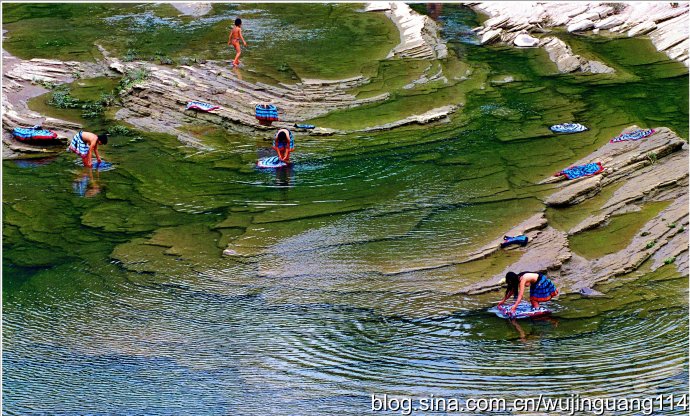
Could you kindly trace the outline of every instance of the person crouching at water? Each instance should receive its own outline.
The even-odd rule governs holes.
[[[89,132],[79,131],[72,139],[67,150],[75,153],[81,157],[85,167],[92,167],[92,153],[96,156],[98,164],[102,161],[98,151],[98,144],[106,145],[108,141],[108,137],[107,133],[99,135]]]
[[[515,302],[509,312],[514,314],[523,297],[525,288],[530,287],[530,302],[533,308],[539,308],[539,302],[546,302],[558,295],[558,290],[550,279],[546,275],[533,272],[522,272],[518,274],[509,271],[506,275],[507,288],[504,298],[497,304],[500,308],[511,295],[516,298]]]
[[[278,131],[275,136],[273,148],[277,153],[278,158],[285,163],[289,163],[290,155],[294,146],[294,145],[291,139],[293,134],[287,129],[283,128]]]

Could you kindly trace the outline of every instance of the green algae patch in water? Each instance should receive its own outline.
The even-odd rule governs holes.
[[[246,135],[228,131],[214,124],[199,122],[198,123],[186,124],[180,127],[179,130],[190,134],[201,141],[204,145],[212,147],[215,149],[228,149],[237,146],[246,146],[248,141]],[[201,157],[214,158],[206,152],[201,152],[207,154]]]
[[[522,99],[524,103],[553,101],[551,106],[544,106],[531,115],[542,118],[544,129],[552,124],[567,122],[579,122],[588,126],[591,130],[585,134],[596,138],[596,146],[604,144],[606,139],[614,137],[624,128],[634,124],[644,128],[667,126],[687,138],[688,86],[687,68],[677,62],[670,61],[662,54],[654,50],[649,41],[642,39],[605,39],[585,37],[576,37],[575,43],[583,48],[589,48],[606,62],[613,61],[624,70],[619,74],[604,77],[579,74],[562,74],[549,76],[540,72],[539,65],[534,66],[536,57],[529,57],[521,51],[486,48],[463,47],[471,64],[477,59],[490,65],[493,73],[506,74],[519,74],[529,91],[529,84],[548,89],[525,95]],[[511,91],[511,83],[495,87],[504,94]],[[678,91],[678,94],[667,94],[662,91]],[[524,130],[524,126],[520,124],[517,129]],[[512,100],[520,98],[511,94]],[[523,86],[517,91],[526,91]],[[594,151],[595,146],[587,146]]]
[[[106,32],[106,28],[100,26],[94,17],[104,10],[100,5],[61,4],[3,4],[3,29],[8,31],[7,37],[3,42],[3,47],[12,54],[23,59],[41,58],[50,59],[92,61],[101,58],[101,54],[93,43],[98,39],[98,34]],[[110,11],[114,10],[112,6],[105,6]]]
[[[116,110],[116,88],[120,79],[115,77],[98,77],[86,79],[77,79],[70,83],[57,86],[50,92],[31,98],[27,103],[28,108],[42,114],[80,124],[87,130],[98,131],[105,129],[107,124],[105,118],[111,118]],[[64,98],[56,102],[55,94],[59,94]],[[61,108],[62,104],[69,108]]]
[[[617,215],[612,217],[606,225],[592,230],[587,230],[569,237],[570,245],[573,251],[589,259],[597,258],[609,254],[617,252],[628,246],[640,228],[670,204],[669,202],[649,202],[643,205],[639,212],[634,212]]]
[[[102,56],[94,44],[99,44],[117,56],[143,60],[165,57],[198,56],[208,59],[219,55],[227,38],[225,27],[235,13],[229,5],[222,10],[215,8],[211,15],[202,18],[180,17],[170,5],[141,4],[3,4],[3,28],[8,30],[5,48],[11,53],[23,59],[38,58],[87,61],[99,60]],[[227,13],[226,22],[217,20]]]
[[[364,75],[370,77],[370,81],[364,85],[356,88],[351,91],[359,99],[370,98],[386,92],[398,90],[424,75],[431,64],[429,60],[421,60],[393,59],[371,64],[371,70],[367,66],[364,71]]]
[[[79,100],[86,101],[93,101],[98,99],[103,94],[112,94],[121,79],[120,77],[96,77],[98,78],[79,79],[75,80],[70,86],[70,95]]]
[[[58,108],[48,104],[53,92],[48,92],[48,93],[29,99],[27,103],[28,108],[40,114],[48,115],[56,118],[81,124],[86,122],[82,116],[83,110],[80,108]]]
[[[474,78],[448,85],[426,86],[427,90],[414,89],[407,91],[403,89],[392,94],[390,98],[380,103],[367,104],[351,109],[333,111],[327,115],[307,121],[317,125],[337,129],[354,130],[379,126],[398,121],[410,116],[422,114],[433,109],[448,105],[463,106],[465,102],[465,94],[483,82],[481,75],[477,74]]]
[[[636,79],[626,83],[624,88],[602,85],[591,93],[599,100],[609,99],[608,106],[614,108],[622,108],[636,119],[639,127],[650,128],[664,126],[669,127],[687,140],[688,136],[688,98],[688,69],[682,63],[671,60],[662,52],[657,52],[649,40],[641,38],[607,39],[599,37],[577,37],[571,35],[567,41],[584,50],[590,50],[634,75]]]
[[[417,288],[421,287],[439,294],[455,294],[462,288],[485,281],[502,272],[509,266],[518,261],[523,254],[521,250],[510,249],[512,250],[500,250],[484,258],[464,263],[445,266],[439,268],[406,273],[408,278],[396,283],[395,287],[406,285],[408,291],[413,291]],[[452,309],[445,312],[452,313]]]
[[[558,315],[568,319],[594,317],[602,313],[623,314],[629,305],[636,305],[639,311],[643,310],[661,314],[680,309],[686,309],[688,296],[687,277],[682,275],[673,265],[665,265],[654,271],[649,270],[652,259],[645,262],[638,270],[623,276],[597,284],[594,288],[603,293],[604,297],[585,297],[577,295],[565,297],[559,302],[566,308]]]
[[[220,261],[221,251],[216,243],[220,237],[219,233],[210,231],[205,225],[197,224],[191,224],[165,228],[158,228],[151,237],[134,239],[127,243],[116,246],[111,255],[112,258],[118,261],[130,271],[153,273],[164,271],[168,274],[183,274],[192,269],[209,269]]]

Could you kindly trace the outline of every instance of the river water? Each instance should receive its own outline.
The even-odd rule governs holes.
[[[203,34],[222,34],[237,13],[246,21],[245,37],[259,46],[246,52],[247,77],[276,82],[302,77],[366,74],[374,81],[357,93],[392,92],[389,102],[336,113],[311,121],[327,127],[370,126],[449,103],[463,105],[447,124],[329,138],[298,137],[294,168],[277,172],[257,171],[252,162],[268,152],[269,141],[199,125],[191,130],[215,150],[203,153],[183,146],[170,136],[141,131],[114,136],[102,152],[116,169],[86,176],[67,153],[48,160],[3,162],[3,390],[4,414],[296,414],[365,414],[371,412],[371,394],[469,398],[570,397],[651,397],[688,392],[688,279],[667,266],[653,273],[643,270],[596,287],[605,297],[561,296],[552,319],[509,323],[486,311],[501,294],[456,295],[460,287],[495,275],[518,257],[514,250],[461,266],[456,260],[543,208],[541,200],[552,188],[535,183],[592,151],[628,125],[669,127],[688,138],[688,69],[663,57],[646,40],[564,37],[577,52],[598,57],[618,70],[617,76],[557,75],[542,51],[479,46],[469,30],[479,19],[468,9],[446,4],[438,18],[452,53],[442,67],[450,80],[417,88],[405,87],[432,63],[380,61],[398,40],[384,16],[360,13],[356,5],[309,5],[310,22],[300,22],[304,5],[217,5],[206,19],[181,18],[163,5],[51,5],[52,15],[38,5],[3,5],[8,51],[23,57],[52,55],[66,59],[92,59],[92,48],[74,42],[78,34],[59,30],[57,21],[74,22],[90,7],[85,27],[102,28],[93,38],[122,54],[214,55],[224,47]],[[97,128],[118,124],[109,118],[81,119],[77,110],[52,109],[41,96],[31,106]],[[71,86],[76,97],[112,89],[113,80],[78,80]],[[548,133],[548,125],[574,120],[590,126],[590,131],[558,138]],[[297,35],[302,45],[284,54],[289,70],[270,58],[293,43]],[[274,28],[295,25],[293,32],[273,37]],[[663,414],[687,414],[680,406]],[[228,246],[238,255],[221,256]],[[569,211],[550,214],[568,219]]]

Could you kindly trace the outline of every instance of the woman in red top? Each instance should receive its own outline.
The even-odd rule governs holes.
[[[291,132],[287,129],[283,128],[278,131],[275,136],[273,148],[277,153],[278,158],[285,163],[289,163],[290,154],[294,148],[294,144],[292,140],[292,136]]]

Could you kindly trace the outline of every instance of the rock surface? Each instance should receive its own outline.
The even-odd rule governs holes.
[[[495,30],[490,30],[485,32],[481,34],[480,42],[483,44],[489,44],[501,39],[501,36],[502,30],[498,29],[493,29]]]
[[[548,54],[550,59],[554,62],[561,73],[579,72],[602,73],[613,73],[615,70],[598,61],[592,60],[588,60],[579,55],[575,55],[572,51],[570,47],[561,40],[555,37],[546,37],[541,40],[540,45],[545,49]]]
[[[588,19],[584,19],[571,24],[567,26],[567,32],[585,31],[593,28],[594,26],[594,22]]]
[[[595,28],[604,30],[609,29],[622,25],[624,21],[622,17],[617,15],[613,15],[606,18],[595,23]]]
[[[533,47],[538,46],[539,42],[539,39],[530,36],[526,34],[520,34],[515,38],[513,42],[515,46],[522,47]]]
[[[649,33],[656,28],[656,24],[652,21],[645,21],[634,27],[628,31],[628,37],[632,37]]]
[[[188,15],[198,17],[208,14],[212,9],[212,4],[208,2],[169,2],[174,7],[184,15]]]
[[[435,22],[427,16],[419,14],[410,8],[410,6],[401,2],[373,2],[367,4],[365,11],[384,11],[386,15],[395,23],[399,30],[400,34],[400,43],[390,53],[388,57],[400,57],[424,59],[443,59],[447,57],[447,47],[440,37],[438,28]]]
[[[648,35],[657,50],[666,52],[669,57],[690,66],[688,58],[689,18],[690,3],[680,1],[675,8],[668,2],[638,2],[616,3],[581,2],[480,2],[469,5],[474,9],[491,17],[483,25],[480,34],[500,29],[509,33],[501,37],[504,42],[511,42],[516,33],[523,31],[534,32],[542,32],[545,27],[565,26],[569,32],[584,31],[595,28],[613,32],[626,33],[630,36]]]
[[[362,76],[340,80],[327,80],[305,79],[296,84],[269,85],[259,82],[253,83],[244,81],[222,63],[211,61],[194,66],[182,66],[175,68],[160,65],[137,63],[124,63],[113,59],[112,67],[125,73],[140,70],[146,70],[149,76],[132,87],[131,92],[122,96],[124,107],[115,116],[143,129],[176,135],[183,143],[197,147],[203,147],[198,140],[180,128],[186,124],[198,121],[203,121],[223,128],[241,132],[251,132],[271,130],[282,127],[290,128],[294,124],[304,120],[320,116],[337,109],[343,109],[388,99],[388,93],[365,99],[358,99],[348,91],[369,81]],[[280,119],[269,127],[261,125],[255,117],[255,105],[269,102],[278,108]],[[185,105],[194,99],[222,107],[210,113],[185,110]]]
[[[447,119],[449,115],[457,110],[457,106],[448,105],[430,110],[422,114],[410,116],[394,122],[385,124],[380,126],[370,127],[355,131],[358,132],[368,132],[384,130],[389,130],[398,127],[411,124],[418,124],[422,125],[441,120]]]

